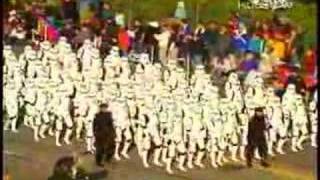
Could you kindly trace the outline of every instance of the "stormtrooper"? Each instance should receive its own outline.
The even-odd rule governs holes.
[[[87,95],[89,92],[89,85],[85,82],[81,80],[76,85],[77,88],[76,95],[73,102],[74,102],[75,112],[76,133],[76,138],[79,140],[81,137],[81,133],[84,128],[89,109],[88,98],[87,100]]]
[[[88,112],[86,117],[85,126],[86,141],[87,149],[88,152],[93,153],[95,150],[94,143],[93,124],[94,119],[99,110],[99,105],[97,96],[96,96],[99,90],[99,87],[97,83],[90,83],[89,86],[89,93],[88,93],[86,98],[88,101],[88,108],[89,106]]]
[[[144,148],[150,150],[151,146],[151,141],[155,146],[153,159],[153,163],[157,166],[161,166],[163,165],[159,162],[161,153],[161,145],[162,145],[160,136],[159,125],[159,121],[157,111],[158,111],[156,106],[154,96],[150,93],[151,89],[148,89],[149,93],[150,94],[146,94],[144,99],[145,101],[145,107],[140,110],[144,110],[140,112],[142,116],[148,120],[148,121],[146,125],[146,133],[145,142],[147,142],[147,143]],[[147,157],[142,157],[145,158]]]
[[[317,98],[317,90],[315,93],[315,97],[313,98],[309,104],[309,117],[311,125],[311,146],[317,148],[317,129],[318,121]]]
[[[229,149],[231,153],[231,159],[234,161],[238,161],[237,156],[236,158],[238,147],[238,134],[237,129],[238,125],[237,120],[237,109],[235,104],[233,103],[227,98],[228,99],[222,99],[221,102],[221,109],[223,116],[223,129],[222,136],[223,136],[221,144],[223,150]],[[224,157],[223,155],[219,157],[219,153],[218,155],[218,164],[220,165],[222,164],[222,160],[227,161]]]
[[[190,168],[193,168],[193,156],[197,154],[194,164],[195,165],[201,168],[204,168],[204,166],[201,162],[205,154],[205,144],[206,132],[205,125],[203,121],[203,107],[199,100],[199,96],[197,94],[193,94],[194,104],[192,107],[192,116],[191,114],[192,120],[192,125],[190,135],[190,139],[189,143],[190,143],[188,151],[189,151],[188,158],[187,166]],[[197,152],[197,146],[199,150],[198,154]]]
[[[168,106],[168,129],[167,127],[168,133],[168,141],[166,142],[168,147],[168,153],[166,162],[166,170],[169,174],[173,174],[172,168],[172,164],[175,157],[176,158],[178,162],[178,164],[177,168],[181,171],[185,172],[184,164],[186,159],[186,149],[183,137],[183,112],[182,107],[181,107],[179,102],[183,96],[182,96],[181,92],[179,95],[178,93],[176,97],[177,99],[176,103],[171,97]]]
[[[281,103],[283,112],[283,116],[284,128],[286,129],[287,133],[287,138],[291,136],[292,136],[292,131],[289,131],[289,126],[291,121],[293,121],[293,116],[296,110],[295,108],[296,108],[295,104],[297,95],[296,88],[297,87],[293,84],[288,84],[288,85],[284,94],[283,94]],[[280,143],[282,143],[284,144],[287,139]],[[296,142],[296,139],[293,140]],[[293,150],[295,150],[294,147]]]
[[[41,138],[45,138],[45,133],[48,128],[50,122],[47,103],[48,105],[49,101],[49,98],[46,86],[47,86],[48,82],[48,78],[46,77],[44,72],[42,72],[41,76],[36,79],[37,87],[37,100],[35,106],[36,114],[35,121],[35,125],[33,129],[34,131],[34,139],[37,143],[39,140],[39,135]]]
[[[34,128],[34,121],[36,116],[35,105],[37,101],[36,83],[34,79],[32,78],[27,78],[25,82],[25,86],[22,90],[22,94],[24,98],[24,103],[26,112],[24,118],[24,125]]]
[[[273,148],[275,144],[276,146],[276,151],[281,154],[284,154],[283,149],[284,142],[287,132],[287,128],[286,128],[284,123],[283,122],[283,117],[281,103],[280,97],[276,96],[276,95],[273,88],[268,88],[268,95],[269,97],[266,105],[266,109],[267,119],[269,126],[267,138],[268,150],[268,154],[272,156],[274,156]],[[279,135],[279,140],[277,139],[277,135]]]
[[[130,129],[131,123],[130,125],[129,116],[129,110],[125,100],[124,97],[119,97],[114,107],[116,111],[115,112],[116,116],[114,118],[114,125],[116,134],[116,138],[115,140],[116,144],[114,157],[117,161],[121,160],[120,155],[120,147],[121,143],[124,143],[123,148],[121,152],[121,155],[127,159],[129,159],[128,150],[132,143],[132,135]]]
[[[67,126],[66,127],[66,131],[64,137],[64,141],[68,146],[70,143],[71,135],[73,126],[73,122],[71,116],[71,98],[70,96],[74,93],[74,89],[73,84],[70,78],[71,77],[66,76],[64,78],[63,76],[63,81],[59,87],[58,87],[57,91],[59,98],[59,104],[57,110],[58,120],[57,118],[56,125],[56,144],[57,146],[61,146],[60,141],[59,141],[61,133],[63,129],[63,125]]]
[[[208,91],[204,97],[203,95],[204,105],[204,111],[203,113],[205,125],[208,132],[208,138],[207,149],[210,155],[211,162],[211,166],[215,168],[219,167],[218,166],[217,161],[217,155],[219,152],[219,140],[221,137],[222,124],[221,113],[219,107],[219,99],[218,88],[214,86],[210,86],[209,89],[209,93]]]
[[[19,90],[16,85],[16,84],[13,80],[9,80],[6,85],[4,91],[5,99],[4,103],[7,114],[8,120],[5,122],[4,129],[7,130],[9,129],[10,126],[12,132],[18,132],[17,129],[18,112],[19,108],[18,95],[19,97]]]
[[[302,144],[308,137],[307,122],[308,124],[307,114],[305,104],[304,104],[302,95],[298,94],[297,94],[295,98],[295,111],[293,111],[292,122],[292,131],[291,148],[293,152],[297,152],[299,150],[303,150]]]

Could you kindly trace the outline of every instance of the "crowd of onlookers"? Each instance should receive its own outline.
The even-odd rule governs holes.
[[[286,18],[275,15],[273,19],[258,20],[253,17],[240,15],[237,11],[231,13],[228,21],[223,24],[213,21],[205,22],[199,22],[194,26],[190,23],[190,19],[174,20],[163,19],[158,21],[145,22],[141,19],[134,19],[128,23],[118,23],[119,19],[109,3],[101,3],[96,9],[93,5],[86,19],[79,19],[76,2],[72,0],[64,0],[61,5],[61,13],[55,16],[45,7],[46,3],[36,3],[28,4],[20,11],[10,9],[5,17],[4,39],[12,44],[32,37],[36,40],[43,38],[40,34],[34,37],[32,29],[37,29],[38,23],[37,17],[44,17],[58,28],[59,36],[65,36],[74,48],[78,48],[84,40],[90,38],[101,51],[103,57],[107,54],[110,48],[115,45],[119,46],[122,55],[127,55],[131,53],[137,53],[148,52],[153,62],[158,61],[165,63],[168,58],[175,58],[184,62],[189,59],[192,64],[205,64],[207,68],[218,80],[230,71],[234,70],[245,73],[255,69],[274,79],[273,83],[280,88],[286,84],[290,76],[297,72],[303,83],[308,88],[315,87],[316,75],[316,60],[315,47],[305,45],[304,36],[307,30]],[[58,18],[62,19],[59,24]],[[48,39],[54,41],[56,39]]]

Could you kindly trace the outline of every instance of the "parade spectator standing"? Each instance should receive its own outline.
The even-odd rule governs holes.
[[[270,165],[266,162],[267,158],[267,144],[266,140],[265,133],[268,127],[267,126],[263,112],[263,108],[257,108],[256,107],[254,116],[252,118],[249,123],[248,139],[248,143],[247,147],[246,154],[247,163],[248,167],[252,167],[252,160],[254,153],[255,149],[258,148],[258,151],[261,157],[261,165],[265,167],[267,167]]]
[[[108,105],[104,104],[103,103],[100,107],[100,112],[95,116],[93,124],[93,127],[95,139],[96,157],[95,155],[96,164],[103,167],[104,166],[104,162],[109,162],[112,157],[115,143],[114,144],[115,135],[115,131],[113,127],[113,123],[112,114],[108,109]]]
[[[216,55],[217,57],[217,41],[219,34],[217,30],[217,24],[214,22],[209,22],[208,26],[205,31],[203,36],[204,40],[204,47],[207,52],[208,57],[209,61],[213,61],[212,60]]]
[[[156,34],[154,35],[156,40],[158,41],[159,53],[159,59],[163,65],[166,65],[167,63],[167,52],[170,36],[171,38],[171,33],[168,27],[163,26],[162,28],[162,32],[160,34]]]
[[[113,19],[114,17],[114,13],[113,13],[111,4],[107,2],[102,2],[102,4],[100,8],[101,8],[100,12],[99,17],[102,21],[107,21],[109,19]]]
[[[221,26],[217,40],[217,44],[218,50],[217,55],[221,58],[226,57],[228,53],[233,51],[231,45],[231,39],[229,35],[227,33],[227,28],[225,26]]]
[[[190,51],[192,60],[192,64],[194,65],[203,64],[204,53],[205,53],[203,48],[204,44],[203,39],[203,35],[205,31],[205,29],[203,25],[202,24],[198,24],[195,30],[192,41],[191,42],[191,46]]]
[[[130,38],[128,33],[126,29],[127,28],[120,28],[118,34],[118,45],[121,51],[122,56],[127,56],[129,52],[130,44],[131,46],[130,42]]]
[[[62,15],[63,19],[67,20],[70,19],[74,22],[78,22],[79,18],[79,14],[78,13],[76,1],[72,0],[63,0],[62,5]]]
[[[258,70],[259,66],[259,61],[256,57],[254,53],[250,52],[247,52],[245,59],[241,62],[240,66],[240,70],[245,73],[249,73],[247,72],[254,70]]]

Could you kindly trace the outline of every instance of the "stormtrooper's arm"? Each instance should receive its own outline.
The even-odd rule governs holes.
[[[82,58],[84,51],[84,47],[80,47],[77,53],[77,57],[78,59],[82,59]]]

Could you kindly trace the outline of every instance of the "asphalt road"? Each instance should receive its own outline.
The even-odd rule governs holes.
[[[206,169],[195,169],[191,170],[186,173],[182,173],[175,170],[175,175],[168,175],[162,168],[152,167],[149,169],[144,169],[135,149],[130,152],[131,159],[118,162],[113,161],[105,166],[105,169],[97,168],[94,164],[94,160],[92,155],[81,155],[81,161],[86,170],[92,173],[106,171],[104,179],[111,180],[236,180],[309,180],[316,179],[316,150],[311,148],[307,142],[305,145],[306,149],[302,152],[294,153],[290,152],[286,155],[279,155],[271,160],[272,166],[267,169],[263,169],[257,164],[251,169],[246,168],[243,163],[227,163],[224,167],[217,169],[211,168],[208,163],[208,159],[205,159],[206,165]],[[13,180],[43,180],[48,178],[52,172],[53,166],[58,159],[66,155],[70,155],[74,152],[83,153],[85,149],[84,143],[74,141],[72,145],[68,146],[56,147],[54,144],[54,138],[50,137],[44,139],[37,143],[32,140],[32,130],[22,126],[17,134],[9,132],[4,132],[4,170],[10,174]]]

